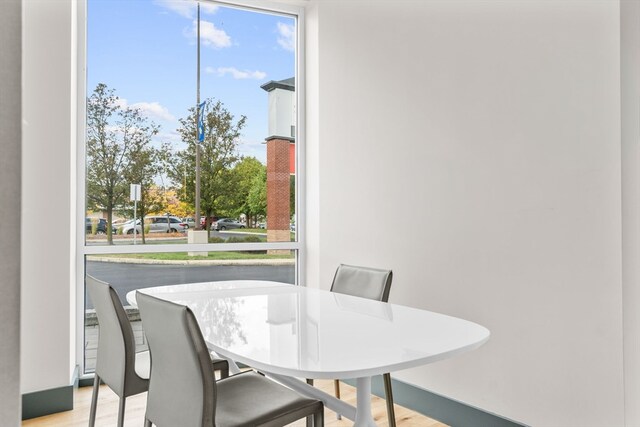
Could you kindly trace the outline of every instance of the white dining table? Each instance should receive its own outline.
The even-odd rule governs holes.
[[[256,369],[277,381],[302,393],[322,400],[326,406],[354,422],[356,427],[372,427],[376,425],[371,414],[371,380],[373,376],[428,364],[477,348],[489,339],[489,330],[473,322],[424,310],[305,287],[276,282],[240,280],[173,285],[141,289],[140,292],[188,306],[195,314],[209,349],[230,361],[232,373],[238,371],[236,363],[241,363]],[[355,379],[357,391],[355,407],[307,384],[303,379]],[[127,301],[137,307],[134,291],[127,294]]]

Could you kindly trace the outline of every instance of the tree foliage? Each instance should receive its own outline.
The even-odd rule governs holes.
[[[233,168],[233,176],[234,174],[233,184],[235,187],[235,195],[236,201],[235,216],[239,216],[242,212],[247,216],[248,226],[252,226],[255,221],[257,215],[263,214],[261,210],[255,211],[249,201],[249,197],[254,184],[256,177],[266,176],[266,167],[258,160],[254,157],[245,157]],[[266,202],[266,192],[265,194],[265,204]]]
[[[200,191],[200,205],[202,212],[207,217],[215,215],[220,216],[233,214],[237,207],[235,193],[236,188],[233,168],[240,159],[237,150],[238,141],[246,122],[246,117],[242,116],[236,121],[234,117],[224,106],[221,102],[207,98],[204,109],[204,141],[200,143]],[[187,146],[184,150],[178,151],[173,157],[173,162],[168,171],[168,176],[179,189],[178,194],[182,201],[195,205],[195,189],[197,112],[195,108],[190,108],[188,116],[179,120],[181,125],[178,130],[182,140]]]
[[[259,217],[266,217],[267,201],[266,171],[266,168],[262,168],[253,178],[251,183],[251,187],[248,194],[247,199],[248,212],[256,219]]]
[[[99,83],[87,101],[87,208],[95,210],[105,210],[107,214],[107,235],[109,244],[112,244],[112,226],[113,212],[116,208],[124,206],[128,201],[130,183],[149,183],[156,172],[155,165],[155,153],[151,143],[152,137],[157,134],[159,127],[151,123],[134,108],[121,106],[114,89],[109,89],[105,84]]]

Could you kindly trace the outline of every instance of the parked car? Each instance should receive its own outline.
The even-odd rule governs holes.
[[[173,216],[149,216],[145,218],[145,227],[148,226],[148,233],[168,233],[183,232],[188,229],[188,225],[180,218]],[[134,232],[133,220],[131,220],[122,226],[122,234],[133,234]],[[138,218],[135,228],[138,234],[142,234],[142,227]]]
[[[122,234],[133,234],[134,232],[134,220],[130,220],[123,224],[122,227]],[[136,223],[135,230],[137,234],[141,234],[142,232],[142,228],[140,224],[140,220],[138,219],[137,218]]]
[[[145,218],[145,224],[149,224],[149,233],[160,232],[183,232],[188,229],[188,225],[181,219],[177,217],[173,216],[151,216]]]
[[[185,224],[186,224],[187,228],[195,228],[195,221],[193,217],[185,217],[182,219]]]
[[[212,229],[213,229],[213,225],[218,219],[219,218],[215,216],[214,216],[207,217],[201,217],[201,228],[204,229],[206,228],[207,223],[212,225],[211,228]],[[205,222],[206,219],[206,224]]]
[[[246,228],[246,225],[236,220],[228,218],[221,218],[212,224],[212,229],[218,231],[230,229],[239,229]]]
[[[107,234],[107,223],[106,219],[102,218],[94,219],[90,218],[86,218],[85,226],[86,230],[86,234],[93,234],[93,227],[94,221],[97,221],[97,225],[95,233],[97,235],[102,235]],[[113,234],[115,234],[115,227],[112,226]]]

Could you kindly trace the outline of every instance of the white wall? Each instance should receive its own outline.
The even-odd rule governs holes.
[[[288,138],[292,138],[292,127],[296,122],[296,110],[295,106],[296,92],[279,88],[271,90],[268,94],[269,110],[269,120],[268,133],[269,137],[278,136]]]
[[[16,426],[20,424],[21,406],[19,377],[20,333],[20,253],[18,249],[20,245],[20,166],[21,144],[21,101],[20,97],[21,75],[21,1],[11,0],[0,3],[0,82],[0,139],[3,154],[0,159],[0,217],[11,221],[15,226],[5,228],[0,239],[0,287],[2,294],[0,301],[0,375],[0,419],[5,426]]]
[[[640,346],[640,289],[638,285],[640,277],[640,122],[640,3],[636,1],[622,1],[620,14],[621,20],[621,65],[622,145],[622,232],[623,264],[624,339],[625,405],[626,425],[631,426],[640,425]]]
[[[72,177],[75,166],[72,149],[75,139],[74,91],[76,80],[72,40],[75,22],[72,16],[72,0],[29,0],[23,2],[24,23],[23,54],[23,136],[21,256],[22,286],[21,317],[21,392],[25,393],[71,385],[75,365],[74,302],[75,287],[72,260],[72,242],[75,237],[72,217],[75,194]]]
[[[308,257],[309,284],[327,288],[339,262],[392,268],[395,274],[390,302],[438,311],[476,321],[492,330],[492,339],[480,350],[430,366],[394,374],[397,378],[515,420],[537,426],[619,426],[624,424],[622,343],[620,97],[620,19],[618,2],[480,1],[311,1],[317,28],[318,67],[309,69],[310,94],[319,93],[319,106],[309,122],[309,156],[318,156],[318,198],[308,203],[311,234],[319,237],[318,252]]]

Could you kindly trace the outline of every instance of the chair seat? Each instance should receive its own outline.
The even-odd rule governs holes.
[[[149,351],[142,351],[135,354],[135,371],[137,375],[141,378],[148,380],[150,375],[150,355]]]
[[[216,425],[222,427],[261,426],[261,427],[280,426],[293,422],[322,408],[322,402],[301,396],[297,393],[276,383],[271,380],[253,372],[245,372],[217,381],[217,394]]]

